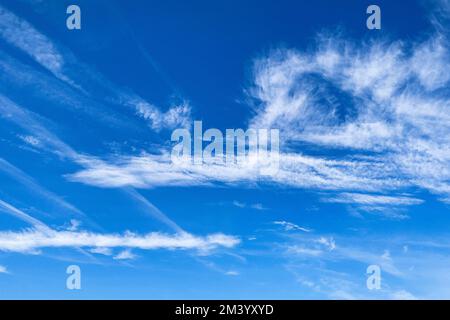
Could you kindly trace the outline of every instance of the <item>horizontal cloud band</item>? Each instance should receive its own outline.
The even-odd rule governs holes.
[[[103,234],[81,231],[77,232],[67,231],[52,231],[37,229],[28,230],[16,232],[10,231],[4,232],[0,232],[0,251],[27,253],[36,251],[42,248],[59,248],[63,247],[84,248],[133,248],[146,250],[165,249],[188,249],[199,250],[203,252],[211,250],[220,247],[230,248],[239,244],[240,240],[236,237],[227,235],[220,233],[208,235],[204,237],[197,236],[187,233],[182,233],[173,235],[169,235],[160,233],[150,233],[143,235],[138,235],[134,233],[128,232],[122,235],[118,234]]]

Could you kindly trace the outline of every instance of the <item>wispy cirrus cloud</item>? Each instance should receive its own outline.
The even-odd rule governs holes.
[[[138,101],[134,102],[130,102],[135,106],[138,115],[150,122],[150,125],[154,130],[159,131],[163,128],[169,129],[184,128],[189,128],[191,125],[191,108],[188,102],[183,102],[170,108],[170,109],[165,112],[161,112],[158,108],[144,101]]]
[[[300,226],[291,222],[285,221],[275,221],[273,222],[275,225],[279,225],[283,227],[287,231],[296,231],[311,232],[312,230]]]
[[[38,30],[30,23],[0,5],[0,36],[9,44],[21,50],[57,78],[76,90],[86,98],[91,99],[90,103],[97,105],[96,99],[102,101],[105,107],[111,104],[121,105],[135,110],[135,114],[148,122],[149,127],[156,131],[178,127],[188,127],[191,119],[191,107],[187,101],[170,107],[164,112],[138,95],[116,85],[101,74],[81,61],[67,48],[53,40]],[[66,90],[57,88],[64,96],[70,93]],[[46,84],[48,90],[53,92],[54,87],[50,87]],[[3,67],[14,73],[8,65]]]
[[[205,164],[200,166],[187,162],[176,164],[172,163],[169,153],[155,154],[148,154],[140,156],[116,156],[111,159],[106,159],[80,154],[60,139],[41,124],[37,115],[19,106],[4,96],[0,95],[0,109],[3,117],[15,123],[35,137],[40,140],[38,147],[73,161],[84,168],[78,172],[67,176],[70,180],[103,187],[156,187],[164,185],[179,186],[202,185],[209,185],[213,183],[242,184],[266,183],[299,188],[311,188],[331,190],[351,189],[376,191],[381,190],[387,190],[409,186],[409,182],[401,178],[396,177],[396,168],[380,161],[365,157],[351,157],[339,160],[308,156],[296,153],[281,153],[280,158],[280,169],[273,175],[261,176],[259,167],[252,164],[236,165]]]
[[[334,34],[321,36],[313,52],[303,52],[296,50],[278,50],[256,61],[254,71],[254,87],[249,91],[256,102],[256,114],[249,122],[250,127],[266,127],[281,128],[286,147],[291,142],[302,141],[331,148],[343,148],[352,151],[350,155],[335,159],[308,155],[307,149],[302,154],[286,148],[282,153],[279,173],[262,179],[253,168],[209,166],[196,167],[191,165],[173,166],[166,155],[145,155],[140,157],[118,156],[113,159],[83,158],[83,170],[68,176],[72,180],[103,187],[153,187],[161,185],[210,185],[215,183],[246,184],[267,183],[290,187],[335,190],[384,191],[418,186],[443,195],[449,192],[448,152],[446,134],[449,129],[445,121],[448,98],[445,87],[449,80],[448,75],[442,71],[449,60],[445,37],[439,34],[422,43],[375,41],[360,45]],[[70,51],[57,45],[27,22],[2,7],[4,18],[12,22],[9,27],[3,26],[1,35],[12,45],[26,52],[37,62],[63,80],[70,79],[69,85],[83,83],[82,79],[89,79],[89,88],[110,93],[111,101],[134,108],[139,115],[147,120],[154,130],[190,126],[190,107],[185,102],[164,112],[138,96],[118,87],[77,60]],[[30,42],[35,41],[39,54],[16,38],[13,33],[20,34]],[[376,153],[370,157],[365,156],[367,151]],[[39,143],[57,143],[39,139]],[[71,149],[64,149],[64,154],[71,154]],[[21,118],[19,112],[12,117]],[[361,154],[353,155],[355,150]]]
[[[404,196],[391,196],[375,194],[353,193],[341,193],[330,196],[326,196],[322,198],[322,202],[345,204],[350,206],[350,212],[357,214],[360,212],[365,212],[377,214],[394,219],[405,219],[409,216],[404,212],[406,207],[420,205],[424,203],[424,200],[412,197]]]
[[[70,79],[63,73],[64,61],[63,55],[49,38],[35,29],[31,24],[15,15],[6,9],[0,6],[0,36],[12,45],[20,49],[26,53],[38,63],[51,72],[58,78],[64,81],[70,82]]]
[[[5,266],[1,265],[0,266],[0,273],[9,273],[9,272]]]
[[[49,235],[55,233],[53,232],[57,232],[43,222],[8,203],[0,199],[0,212],[3,212],[15,217],[31,225],[35,231],[45,235]],[[90,256],[90,254],[85,251],[81,248],[74,246],[73,248],[78,251],[85,255]],[[34,254],[38,251],[33,251]]]
[[[397,236],[382,238],[367,234],[354,237],[344,236],[333,237],[325,234],[319,238],[313,234],[301,234],[286,234],[286,242],[279,244],[279,248],[284,251],[285,266],[296,278],[300,286],[325,295],[333,299],[435,299],[449,296],[448,283],[447,271],[449,245],[445,234],[437,237],[436,241],[431,241],[426,237],[414,237]],[[376,265],[381,268],[382,276],[381,290],[368,290],[366,286],[366,268],[370,265]],[[335,243],[332,249],[326,245],[332,238]],[[347,267],[341,269],[342,264]],[[354,266],[348,270],[349,265]]]
[[[62,209],[73,214],[79,215],[84,217],[85,215],[83,212],[59,196],[52,192],[46,189],[36,182],[32,177],[27,174],[4,159],[0,158],[0,171],[1,171],[9,175],[17,181],[22,184],[33,192],[54,203],[58,205]]]
[[[30,229],[22,231],[0,231],[0,251],[10,252],[25,253],[35,252],[44,248],[69,248],[73,247],[86,248],[133,248],[145,250],[168,249],[198,250],[203,253],[207,253],[216,248],[231,248],[239,244],[240,240],[236,237],[218,233],[209,235],[202,237],[186,233],[170,235],[159,233],[150,233],[141,235],[130,232],[122,234],[103,234],[84,231],[59,231],[45,232],[35,229]]]
[[[113,257],[114,260],[132,260],[136,258],[136,255],[129,250],[123,250]]]
[[[78,165],[85,168],[93,166],[100,166],[104,164],[104,161],[96,157],[80,153],[74,149],[45,127],[42,123],[42,119],[34,113],[18,105],[6,97],[0,94],[0,109],[2,117],[9,120],[39,139],[40,143],[37,147],[48,152],[55,154],[63,159],[69,160]],[[173,230],[177,232],[185,232],[180,227],[151,203],[136,191],[128,187],[125,191],[132,199],[145,208],[147,213]],[[36,188],[41,193],[54,200],[59,199],[56,195],[39,187],[32,179],[4,160],[3,167],[8,173],[27,185]],[[61,204],[70,207],[68,203],[60,200]],[[117,187],[135,186],[122,184]]]
[[[39,253],[41,249],[50,247],[67,248],[73,248],[87,255],[84,247],[91,248],[88,252],[111,256],[114,248],[136,248],[145,250],[158,249],[189,249],[198,251],[203,255],[208,254],[214,249],[221,247],[226,248],[232,248],[241,242],[239,238],[218,233],[202,237],[194,236],[184,230],[135,190],[128,188],[123,190],[149,214],[154,218],[166,225],[177,233],[173,235],[167,235],[159,233],[150,233],[146,235],[136,235],[128,232],[123,235],[96,234],[88,231],[78,231],[78,223],[71,225],[68,230],[62,231],[54,230],[22,211],[4,202],[0,202],[1,209],[31,224],[34,228],[22,232],[0,231],[0,239],[2,232],[5,236],[3,249],[0,241],[0,251],[6,251],[24,253]],[[4,111],[2,116],[19,126],[38,139],[40,143],[36,147],[59,156],[83,167],[98,164],[104,162],[95,157],[80,153],[67,144],[49,130],[41,123],[42,119],[34,113],[27,110],[0,94],[0,110]],[[39,189],[37,183],[30,177],[4,160],[3,170],[28,186],[41,190],[43,194],[55,200],[57,196],[43,189]],[[132,259],[131,251],[125,250],[113,256],[117,260]],[[16,235],[15,246],[8,238]]]
[[[317,257],[325,255],[329,252],[336,250],[336,243],[333,237],[322,236],[318,238],[306,238],[309,240],[303,241],[297,241],[302,243],[295,243],[287,247],[286,252],[289,255],[294,255],[303,257],[304,256],[312,256]]]
[[[95,247],[91,249],[90,248],[89,252],[97,254],[99,254],[107,256],[111,256],[113,253],[112,249],[111,248],[99,247]]]
[[[382,205],[405,206],[418,205],[423,203],[423,200],[411,197],[399,196],[373,195],[375,194],[348,193],[343,193],[333,197],[327,197],[323,198],[323,202],[328,202],[348,204],[374,205]]]
[[[82,156],[60,139],[48,129],[47,129],[43,123],[43,118],[35,113],[20,106],[7,97],[0,93],[0,117],[13,123],[39,140],[39,144],[34,146],[55,154],[61,157],[77,161],[81,160]]]
[[[45,232],[50,232],[53,230],[49,227],[44,223],[39,220],[20,210],[8,203],[2,200],[0,200],[0,211],[2,211],[15,217],[31,225],[36,229]]]
[[[303,52],[296,50],[278,50],[256,61],[254,71],[254,85],[249,92],[255,100],[255,116],[248,122],[251,128],[280,128],[284,148],[280,155],[280,169],[276,174],[262,177],[256,168],[210,165],[197,166],[189,163],[174,165],[166,154],[148,154],[136,157],[122,156],[108,161],[95,163],[83,170],[68,176],[71,180],[103,187],[132,186],[140,187],[209,185],[219,183],[251,185],[265,183],[273,185],[324,190],[380,192],[420,187],[446,198],[450,191],[450,151],[448,111],[450,104],[448,87],[450,77],[443,71],[450,60],[445,36],[438,34],[421,43],[392,42],[379,40],[358,44],[337,35],[320,35],[315,51]],[[308,146],[320,146],[328,150],[339,149],[345,151],[341,157],[309,155]],[[420,200],[398,201],[398,205],[418,205]],[[307,143],[301,151],[292,144]],[[387,202],[387,198],[377,200]]]
[[[235,200],[232,203],[233,206],[240,208],[248,208],[262,211],[267,210],[269,209],[262,204],[260,203],[248,203]]]
[[[165,152],[160,154],[144,154],[140,156],[118,156],[113,159],[88,163],[84,169],[67,176],[69,180],[80,182],[101,187],[118,187],[129,186],[141,188],[152,188],[160,186],[205,186],[223,183],[230,185],[247,185],[264,184],[300,188],[309,188],[323,190],[337,190],[346,189],[374,191],[379,190],[388,190],[410,186],[408,182],[395,177],[395,168],[362,159],[351,157],[347,159],[336,160],[293,153],[280,154],[279,170],[275,173],[261,176],[260,172],[263,167],[264,163],[222,164],[208,164],[196,165],[191,162],[173,163],[169,154]]]
[[[255,84],[249,92],[255,98],[256,114],[250,121],[250,126],[280,128],[282,137],[287,145],[300,142],[325,148],[345,150],[348,154],[366,156],[367,165],[385,167],[385,176],[394,176],[405,185],[417,186],[444,196],[449,193],[450,169],[450,133],[448,111],[450,107],[449,76],[445,71],[450,62],[450,57],[447,38],[445,34],[437,33],[424,42],[410,42],[379,40],[358,44],[335,34],[323,34],[319,36],[315,50],[308,52],[291,49],[277,50],[255,62]]]

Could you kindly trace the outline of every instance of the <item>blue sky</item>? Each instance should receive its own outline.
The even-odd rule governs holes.
[[[377,299],[450,298],[450,243],[448,230],[450,195],[449,40],[450,2],[443,1],[377,1],[382,15],[382,30],[366,29],[368,1],[163,1],[75,1],[81,9],[82,30],[66,29],[68,1],[17,0],[0,2],[0,298],[125,299],[246,299]],[[271,128],[280,130],[280,168],[275,174],[261,176],[253,170],[236,170],[211,164],[178,166],[170,161],[171,135],[176,128],[191,128],[195,120],[203,121],[204,128]],[[66,269],[70,265],[80,265],[82,290],[66,289]],[[381,289],[371,291],[366,286],[368,265],[379,265],[382,273]]]

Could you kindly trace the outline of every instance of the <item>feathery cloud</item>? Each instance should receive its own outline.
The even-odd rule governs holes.
[[[400,196],[396,196],[376,195],[372,194],[350,193],[342,193],[335,197],[329,198],[324,198],[323,201],[328,202],[351,204],[377,205],[406,205],[406,206],[423,204],[424,201],[420,199],[410,197]]]
[[[149,126],[156,131],[163,129],[173,129],[177,127],[188,127],[190,122],[191,108],[187,101],[177,105],[169,107],[167,111],[163,112],[158,108],[144,99],[126,89],[120,87],[110,81],[101,74],[91,68],[81,61],[67,48],[57,43],[34,27],[33,25],[0,5],[0,35],[6,42],[27,54],[37,63],[78,92],[88,98],[96,97],[106,105],[113,103],[134,109],[137,115],[149,122]],[[92,103],[97,104],[96,99],[90,99]]]
[[[283,226],[286,231],[290,231],[295,230],[306,232],[311,232],[311,230],[303,227],[301,227],[296,224],[290,222],[284,221],[275,221],[273,222],[276,226],[277,225]]]
[[[6,267],[1,265],[0,266],[0,273],[9,273]]]
[[[22,231],[0,231],[0,251],[11,252],[26,253],[35,252],[39,249],[48,248],[69,248],[73,247],[86,248],[133,248],[145,250],[168,249],[183,249],[198,250],[204,253],[208,253],[212,250],[220,247],[231,248],[239,244],[240,240],[236,237],[227,235],[221,233],[208,235],[203,237],[192,235],[188,233],[177,234],[171,235],[153,232],[143,235],[127,232],[124,234],[102,234],[83,231],[56,231],[46,232],[36,229],[29,229]]]

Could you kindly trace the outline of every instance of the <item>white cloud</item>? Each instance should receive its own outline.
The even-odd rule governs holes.
[[[417,297],[416,297],[412,294],[409,292],[405,290],[400,290],[398,291],[392,292],[390,296],[390,299],[397,300],[417,300]]]
[[[183,231],[180,227],[178,233],[170,235],[155,232],[141,235],[130,232],[123,234],[103,234],[84,231],[77,231],[80,224],[78,220],[72,219],[67,230],[59,231],[52,229],[42,222],[9,204],[4,201],[0,200],[0,210],[28,223],[34,227],[23,231],[0,231],[0,251],[26,253],[35,254],[40,252],[40,249],[47,248],[73,248],[81,252],[86,253],[82,248],[86,248],[92,253],[107,255],[112,255],[112,249],[117,248],[125,248],[124,252],[117,254],[116,259],[123,259],[127,258],[131,259],[131,252],[127,255],[126,251],[135,248],[146,250],[163,249],[186,249],[197,250],[203,254],[207,254],[212,250],[220,247],[229,248],[234,247],[240,243],[240,238],[219,233],[208,235],[203,237],[195,236]],[[162,215],[161,219],[167,219],[167,217],[155,207],[148,202],[145,207],[157,211],[152,214],[158,216]]]
[[[245,208],[246,206],[246,204],[242,202],[236,201],[237,200],[233,201],[233,205],[239,208]]]
[[[390,250],[389,252],[389,250],[385,250],[381,257],[382,259],[387,260],[391,260]]]
[[[149,121],[149,124],[153,130],[159,131],[163,128],[169,129],[184,128],[189,128],[191,125],[191,108],[187,102],[184,102],[179,105],[173,106],[169,110],[165,112],[161,112],[158,108],[144,101],[140,101],[136,102],[130,102],[130,104],[133,104],[136,109],[138,114],[143,118]]]
[[[136,255],[131,252],[131,250],[124,250],[120,252],[115,256],[112,258],[115,260],[132,260],[136,258]]]
[[[112,251],[111,248],[99,247],[94,247],[96,248],[89,249],[89,252],[97,254],[101,254],[106,256],[110,256],[112,255]]]
[[[361,243],[360,238],[346,237],[339,237],[335,240],[335,236],[325,235],[318,236],[313,233],[298,233],[296,234],[285,234],[285,242],[279,243],[279,247],[283,248],[285,257],[294,265],[302,264],[306,261],[313,263],[317,263],[321,268],[330,263],[347,263],[349,262],[366,265],[364,266],[375,264],[380,266],[383,272],[392,276],[401,277],[405,275],[407,263],[402,263],[400,268],[398,261],[398,257],[391,254],[389,249],[394,247],[395,239],[373,239],[369,237]],[[401,257],[406,256],[402,253]]]
[[[273,221],[274,224],[283,226],[286,231],[290,231],[295,230],[306,232],[311,232],[311,230],[303,227],[301,227],[293,223],[285,221]]]
[[[50,131],[42,124],[41,119],[38,115],[16,104],[7,97],[0,93],[0,116],[5,119],[11,121],[19,127],[28,132],[41,142],[35,146],[55,154],[63,158],[67,158],[76,162],[80,161],[84,158]]]
[[[249,208],[257,210],[269,210],[263,204],[259,203],[252,203],[250,204],[242,202],[236,200],[232,202],[233,205],[239,208]]]
[[[396,219],[400,220],[410,218],[404,212],[407,206],[419,205],[425,202],[421,199],[405,196],[390,196],[374,194],[352,193],[341,193],[334,196],[324,197],[320,200],[324,202],[346,204],[350,205],[349,210],[353,213],[357,213],[358,211],[362,211],[370,213],[379,214],[392,219]]]
[[[171,235],[153,232],[143,235],[127,232],[124,234],[102,234],[83,231],[74,232],[72,231],[57,231],[45,232],[35,229],[30,229],[16,232],[10,231],[4,231],[0,232],[0,251],[24,253],[36,252],[37,250],[45,248],[70,248],[74,247],[85,248],[93,247],[95,251],[99,252],[98,248],[108,249],[117,248],[150,250],[163,249],[183,249],[198,250],[204,253],[220,247],[229,248],[236,246],[240,241],[238,238],[220,233],[208,235],[203,237],[193,235],[186,233]]]
[[[38,146],[49,152],[51,152],[65,159],[68,159],[85,168],[93,166],[102,166],[105,162],[92,156],[81,154],[76,151],[43,126],[40,122],[37,115],[23,108],[4,96],[0,94],[0,106],[1,116],[9,119],[24,129],[29,131],[39,138],[42,143]],[[0,159],[0,168],[27,186],[38,192],[67,209],[79,214],[84,215],[81,211],[52,193],[42,188],[28,176],[5,160]],[[126,192],[130,197],[142,206],[146,208],[146,212],[155,218],[168,226],[177,232],[183,232],[183,230],[150,202],[133,189],[127,189]],[[118,187],[126,186],[123,184]]]
[[[2,200],[0,200],[0,211],[11,215],[31,225],[35,228],[42,231],[47,233],[53,231],[48,226],[39,220],[16,208],[10,204]]]
[[[71,219],[70,222],[70,224],[68,228],[66,229],[69,231],[74,231],[78,230],[79,226],[82,224],[81,221],[75,219]]]
[[[9,43],[22,50],[30,56],[45,68],[51,72],[57,77],[65,81],[70,81],[63,73],[64,61],[63,56],[50,39],[35,29],[31,24],[15,15],[4,8],[0,6],[0,36]]]
[[[383,192],[418,186],[440,194],[449,194],[450,165],[450,128],[447,113],[450,104],[447,95],[434,91],[443,89],[449,80],[442,75],[416,63],[414,68],[407,67],[422,56],[439,65],[445,65],[448,59],[447,49],[437,37],[422,44],[413,44],[378,42],[358,46],[341,38],[331,38],[319,42],[317,51],[308,54],[292,50],[280,50],[265,58],[259,59],[255,65],[255,86],[251,92],[259,103],[254,117],[250,122],[251,127],[265,127],[280,128],[287,145],[291,141],[303,141],[331,148],[337,147],[348,149],[349,153],[337,159],[307,155],[307,149],[303,153],[283,151],[280,156],[280,169],[276,174],[261,176],[257,167],[223,166],[215,164],[194,165],[190,163],[172,164],[168,154],[147,154],[136,157],[118,156],[113,160],[93,162],[80,171],[68,176],[72,180],[102,187],[117,187],[126,186],[143,187],[209,185],[219,183],[251,185],[265,183],[300,188],[335,190],[358,190]],[[399,198],[397,205],[419,204],[420,200]],[[375,195],[370,199],[366,197],[365,201],[386,202],[394,199]],[[336,87],[340,94],[335,94],[331,87]],[[343,102],[341,95],[350,97]],[[366,155],[367,150],[373,152],[371,156]]]
[[[132,199],[144,209],[145,214],[150,216],[172,229],[175,233],[183,233],[185,232],[176,222],[171,219],[154,205],[137,191],[133,189],[127,189],[123,191],[125,191],[130,197]]]
[[[37,138],[30,135],[23,136],[21,135],[18,137],[23,140],[26,143],[32,146],[36,146],[40,144],[40,142]]]
[[[165,112],[160,111],[157,107],[135,94],[131,93],[127,90],[116,85],[96,71],[77,59],[75,55],[68,49],[52,40],[34,27],[30,23],[4,8],[0,6],[0,36],[11,45],[21,50],[28,55],[44,68],[51,72],[55,77],[63,81],[85,97],[93,96],[102,101],[107,105],[111,102],[128,107],[133,108],[139,116],[148,121],[151,128],[158,131],[164,128],[169,129],[180,127],[189,127],[191,112],[191,108],[186,101],[170,108]],[[90,103],[94,104],[96,99],[91,99]]]
[[[54,150],[82,165],[83,169],[69,176],[72,180],[102,187],[140,187],[210,185],[217,183],[253,185],[263,183],[292,187],[333,190],[388,191],[417,186],[438,194],[444,199],[450,195],[450,129],[448,111],[450,106],[448,87],[450,77],[445,71],[450,61],[446,36],[442,34],[436,34],[422,43],[376,40],[361,44],[346,40],[342,36],[321,34],[314,50],[305,53],[297,50],[278,50],[256,61],[254,69],[254,86],[249,91],[256,102],[255,117],[249,121],[250,127],[279,128],[286,147],[292,142],[305,142],[327,148],[341,148],[349,152],[338,159],[324,156],[309,156],[307,147],[300,153],[289,147],[281,153],[279,173],[262,178],[257,167],[226,167],[215,165],[194,166],[190,164],[174,166],[167,155],[120,156],[110,160],[82,156],[50,134],[43,126],[36,125],[29,113],[19,109],[4,97],[0,97],[0,111],[38,139],[40,147]],[[73,84],[88,79],[103,92],[111,93],[112,102],[133,108],[155,130],[180,126],[189,126],[191,109],[185,102],[163,111],[136,95],[116,86],[82,64],[67,50],[57,45],[24,20],[1,7],[3,22],[0,26],[0,35],[9,43],[24,51],[44,67],[76,89],[81,89]]]
[[[431,39],[418,47],[415,51],[412,57],[410,66],[422,85],[428,90],[432,90],[440,88],[446,85],[450,79],[450,74],[446,70],[446,66],[448,66],[449,58],[447,49],[444,38],[439,37],[437,38]]]
[[[260,203],[253,203],[255,204],[251,204],[250,206],[252,209],[259,210],[267,210],[267,208]]]
[[[302,257],[307,256],[322,257],[326,259],[328,253],[330,253],[336,249],[336,245],[335,241],[333,237],[329,237],[321,236],[320,238],[316,239],[308,237],[304,238],[298,238],[294,240],[292,244],[288,246],[286,251],[287,255],[291,257],[295,256]]]
[[[398,196],[390,196],[369,194],[353,193],[342,193],[334,197],[323,198],[323,201],[328,202],[351,204],[376,205],[384,205],[403,206],[418,205],[423,203],[424,201],[420,199],[410,197]]]
[[[6,267],[1,265],[0,266],[0,273],[9,273]]]
[[[326,238],[328,237],[320,237],[320,238],[316,240],[316,242],[321,244],[325,246],[328,250],[332,251],[332,250],[336,249],[336,245],[335,241],[332,237]]]
[[[84,213],[73,205],[54,193],[46,189],[39,184],[31,177],[27,174],[4,159],[0,157],[0,171],[4,172],[26,187],[33,192],[39,195],[57,205],[66,213],[71,213],[80,216],[85,216]]]
[[[189,161],[172,163],[169,153],[163,154],[149,154],[133,157],[117,157],[109,161],[94,159],[85,161],[85,169],[67,176],[71,180],[101,187],[119,187],[130,186],[140,188],[149,188],[161,186],[177,186],[210,185],[214,183],[225,183],[231,185],[243,184],[248,185],[261,184],[265,183],[300,188],[305,188],[335,190],[345,189],[370,190],[389,190],[404,186],[409,186],[408,182],[398,178],[393,178],[395,168],[390,168],[388,164],[377,163],[366,159],[351,158],[339,160],[332,160],[293,153],[280,154],[279,170],[275,173],[266,175],[260,175],[261,162],[246,162],[242,164],[209,164],[197,165]]]
[[[439,33],[421,43],[395,41],[391,42],[374,40],[367,43],[358,44],[335,35],[320,35],[315,51],[307,53],[295,50],[279,50],[256,61],[254,69],[255,83],[249,92],[255,100],[256,114],[250,122],[252,127],[279,128],[286,145],[300,141],[330,149],[339,148],[351,154],[364,155],[369,151],[373,154],[365,161],[381,168],[377,173],[384,171],[385,178],[397,178],[400,185],[418,186],[435,193],[448,195],[450,191],[450,124],[448,113],[450,106],[449,75],[446,71],[450,61],[447,37]],[[351,169],[343,168],[344,173],[352,173]]]
[[[324,253],[323,251],[319,249],[309,248],[298,245],[294,246],[289,247],[287,252],[290,254],[293,254],[303,256],[319,256],[323,254]]]

